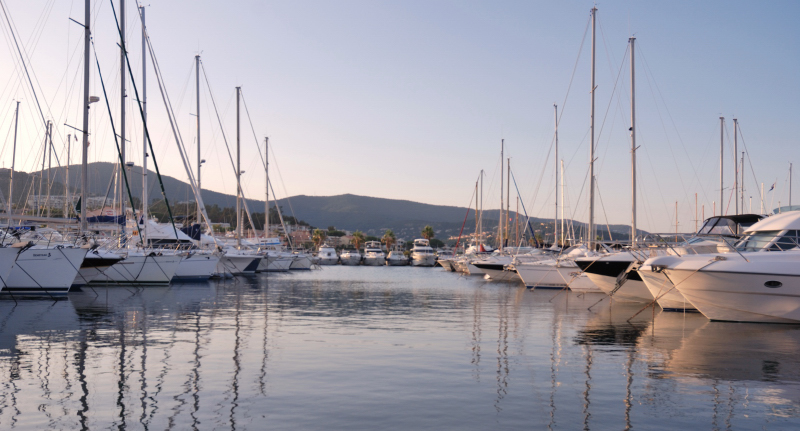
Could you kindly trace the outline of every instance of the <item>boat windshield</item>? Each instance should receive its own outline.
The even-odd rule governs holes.
[[[748,235],[736,244],[736,249],[739,251],[758,251],[763,249],[778,236],[781,231],[757,231]],[[775,243],[769,250],[780,250]],[[789,231],[793,233],[797,231]]]
[[[782,236],[778,239],[772,247],[770,247],[770,250],[781,250],[783,251],[791,249],[798,248],[798,244],[800,244],[800,239],[798,238],[800,231],[794,230],[789,230]]]

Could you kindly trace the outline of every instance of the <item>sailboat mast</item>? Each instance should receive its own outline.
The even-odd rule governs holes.
[[[503,211],[504,207],[503,196],[503,181],[502,181],[504,174],[503,170],[504,150],[504,139],[501,139],[501,164],[500,187],[500,200],[499,225],[498,236],[499,234],[499,248],[502,252],[503,246],[503,239],[504,235],[503,226]]]
[[[265,137],[265,163],[266,185],[265,211],[264,234],[265,240],[268,236],[269,232],[269,172],[268,168],[269,164],[268,137]],[[280,210],[279,209],[276,204],[276,209]]]
[[[630,63],[631,85],[631,126],[630,130],[631,138],[631,170],[632,180],[631,189],[632,197],[631,230],[631,247],[636,247],[637,224],[636,197],[636,150],[635,127],[635,48],[635,38],[629,38],[630,48]]]
[[[791,211],[792,201],[792,163],[790,163],[789,170],[789,205]]]
[[[476,245],[479,231],[479,201],[478,197],[480,176],[476,181],[475,190],[475,218],[476,224],[474,236],[475,240]],[[482,170],[481,173],[482,176]]]
[[[558,210],[559,202],[558,198],[559,178],[559,169],[558,146],[558,116],[557,105],[554,103],[554,127],[555,125],[554,139],[555,155],[554,160],[555,182],[555,206],[554,229],[554,245],[558,245]]]
[[[53,149],[52,136],[52,122],[48,120],[48,135],[47,150],[48,170],[47,197],[45,203],[46,207],[46,214],[49,219],[51,215],[51,206],[49,201],[50,197],[51,186],[52,156]]]
[[[561,170],[561,196],[562,200],[561,213],[561,235],[562,237],[561,242],[561,246],[564,247],[565,241],[565,216],[564,212],[565,192],[564,167],[564,163],[563,160],[560,160]]]
[[[88,180],[88,148],[89,106],[90,102],[89,98],[90,60],[90,37],[91,39],[90,24],[91,13],[90,6],[90,0],[85,0],[84,38],[84,69],[83,92],[83,118],[82,129],[83,133],[82,146],[82,161],[80,209],[81,211],[80,218],[81,222],[80,229],[80,234],[85,234],[88,229],[88,225],[86,216]]]
[[[15,165],[15,159],[17,136],[18,124],[19,106],[20,102],[17,101],[15,112],[14,139],[13,141],[12,158],[9,183],[9,192],[7,204],[8,226],[9,228],[11,226],[12,222],[11,216],[12,212],[13,190],[13,176]]]
[[[237,244],[237,248],[241,249],[242,226],[241,207],[241,193],[242,191],[240,185],[241,170],[240,165],[240,87],[236,87],[236,138],[237,158],[236,167],[237,189]]]
[[[141,217],[143,224],[139,231],[144,245],[148,244],[146,236],[147,231],[148,207],[148,189],[147,166],[147,160],[148,156],[147,149],[147,135],[143,131],[142,136],[142,149],[143,153],[142,170],[142,212]],[[143,126],[147,119],[147,108],[146,65],[146,36],[145,13],[145,7],[141,5],[140,10],[142,26],[142,106]]]
[[[719,215],[724,215],[724,200],[723,191],[724,179],[723,175],[724,167],[724,117],[719,117],[720,121],[720,182],[719,186],[720,190],[720,210]]]
[[[734,159],[734,189],[733,198],[735,205],[735,215],[739,215],[739,204],[736,198],[738,194],[738,173],[739,167],[737,162],[738,148],[738,127],[737,129],[738,120],[735,118],[733,118],[734,132],[734,151],[733,155]]]
[[[65,193],[64,208],[63,217],[68,218],[69,216],[69,202],[71,202],[70,195],[69,167],[71,162],[71,142],[72,134],[68,134],[67,145],[66,163],[65,174]]]
[[[200,115],[200,104],[199,95],[200,83],[199,76],[200,58],[199,54],[195,56],[196,82],[196,125],[197,147],[197,176],[196,180],[197,184],[198,194],[201,194],[201,169],[202,165],[201,154],[201,138]],[[201,211],[200,204],[198,201],[197,206],[197,213],[196,215],[197,223],[201,223]]]
[[[510,213],[510,178],[511,174],[510,161],[510,156],[507,160],[507,170],[506,175],[507,179],[506,190],[506,201],[505,224],[505,241],[508,241],[510,237],[509,231],[510,227],[509,215]]]
[[[589,215],[589,219],[587,237],[587,242],[589,250],[593,250],[595,229],[594,224],[594,204],[595,182],[594,172],[595,130],[594,124],[595,122],[595,89],[596,91],[595,76],[596,44],[596,20],[597,8],[592,8],[592,37],[591,60],[591,103],[590,126],[590,156],[589,177],[590,181]]]
[[[745,152],[742,152],[741,162],[740,179],[741,187],[740,196],[742,212],[744,212],[745,211],[744,200],[744,161]]]
[[[119,215],[125,217],[125,205],[124,192],[125,188],[124,184],[125,180],[124,174],[126,153],[126,108],[125,104],[126,100],[126,78],[125,27],[126,23],[125,14],[125,0],[120,0],[120,36],[121,40],[120,45],[120,89],[121,93],[120,104],[120,149],[121,153],[120,160],[120,166],[118,174],[118,189],[119,205],[120,211]],[[123,232],[125,226],[123,222],[122,228]]]

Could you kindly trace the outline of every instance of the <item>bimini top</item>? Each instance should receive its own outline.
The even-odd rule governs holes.
[[[758,231],[772,231],[795,230],[800,230],[800,211],[790,211],[768,217],[763,219],[747,228],[745,232],[750,233]]]
[[[728,215],[711,217],[705,220],[701,228],[698,230],[697,235],[708,235],[739,236],[743,235],[745,231],[750,231],[752,226],[764,218],[764,215],[752,214],[743,214],[739,215]]]

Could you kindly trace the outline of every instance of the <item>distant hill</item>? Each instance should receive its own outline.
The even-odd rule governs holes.
[[[419,236],[421,229],[426,225],[432,225],[439,239],[459,235],[468,208],[427,204],[410,201],[344,194],[335,196],[311,196],[301,195],[278,200],[276,204],[282,207],[284,214],[290,214],[318,228],[333,226],[339,229],[354,231],[359,229],[369,235],[381,236],[386,229],[392,229],[399,238],[412,239]],[[115,164],[104,162],[97,162],[89,164],[89,194],[95,196],[105,195],[108,189]],[[164,187],[171,203],[194,201],[191,189],[187,183],[170,176],[163,176]],[[14,201],[18,202],[32,190],[36,194],[37,187],[32,187],[34,175],[38,177],[39,173],[15,172]],[[206,205],[217,205],[222,208],[235,206],[235,196],[203,189],[202,196]],[[496,230],[500,216],[498,210],[486,210],[483,217],[483,229],[488,232]],[[49,171],[54,180],[52,194],[62,194],[66,168],[54,168]],[[141,167],[134,165],[130,180],[131,191],[134,196],[141,197]],[[148,170],[149,195],[151,200],[162,199],[155,172]],[[552,233],[552,219],[538,219],[530,219],[533,229]],[[616,239],[626,239],[630,228],[625,225],[613,225],[610,228]],[[80,183],[80,166],[74,165],[69,168],[70,184],[73,189]],[[471,233],[475,230],[475,213],[471,209],[464,227],[464,234]],[[8,188],[8,169],[0,170],[0,190],[6,196]],[[263,212],[264,201],[247,199],[252,212]],[[576,222],[575,229],[580,229],[585,224]],[[606,229],[602,229],[603,236],[607,237]],[[48,169],[42,173],[47,179]]]

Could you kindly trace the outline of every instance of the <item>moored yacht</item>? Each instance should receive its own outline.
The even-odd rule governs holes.
[[[413,245],[411,252],[411,265],[416,266],[433,267],[436,261],[436,257],[433,250],[430,246],[429,240],[425,239],[415,239]]]
[[[408,266],[409,259],[404,253],[402,249],[399,245],[396,245],[389,253],[386,259],[386,265],[391,266]]]
[[[353,266],[360,265],[362,261],[362,256],[357,249],[345,249],[341,251],[340,257],[340,261],[342,265]]]
[[[364,256],[363,259],[364,265],[371,266],[384,266],[386,262],[386,258],[384,253],[381,248],[381,243],[378,241],[367,241],[365,244]]]
[[[317,257],[319,260],[318,265],[335,265],[339,262],[339,257],[336,253],[336,250],[332,247],[326,244],[322,244],[319,248],[317,255]]]
[[[699,311],[712,320],[769,323],[800,323],[800,239],[800,212],[793,211],[772,216],[752,225],[745,233],[744,238],[737,243],[734,253],[715,253],[679,256],[665,256],[653,258],[645,262],[654,271],[663,273],[673,283],[675,288]]]

